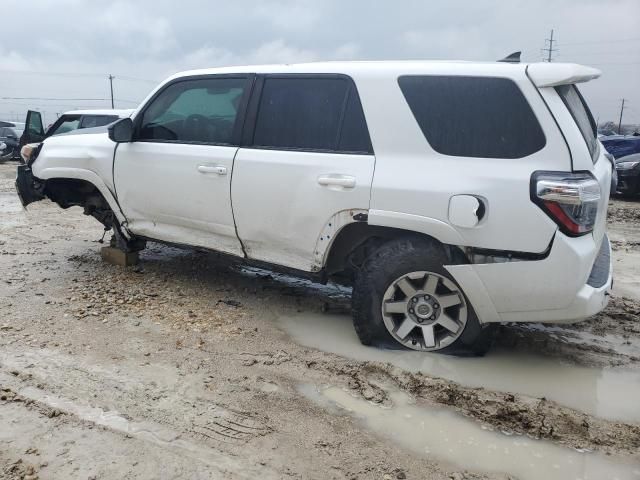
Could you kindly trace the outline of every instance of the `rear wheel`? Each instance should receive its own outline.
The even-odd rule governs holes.
[[[364,263],[357,275],[352,299],[354,326],[362,344],[392,348],[406,348],[419,351],[461,354],[483,354],[490,346],[490,335],[481,326],[465,295],[443,266],[449,262],[442,246],[419,238],[409,238],[386,243],[374,252]]]

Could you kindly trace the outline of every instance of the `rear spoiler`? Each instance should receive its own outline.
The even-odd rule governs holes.
[[[535,63],[527,65],[527,73],[530,78],[537,87],[553,87],[561,85],[585,82],[595,79],[601,76],[601,71],[597,69],[577,64],[567,63]]]

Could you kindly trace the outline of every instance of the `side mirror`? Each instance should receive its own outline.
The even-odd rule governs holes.
[[[129,118],[124,118],[115,122],[108,127],[108,135],[111,140],[117,143],[127,143],[132,141],[134,128],[132,120]]]

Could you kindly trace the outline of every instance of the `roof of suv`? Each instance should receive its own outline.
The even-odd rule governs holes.
[[[178,73],[167,80],[188,76],[214,74],[255,73],[337,73],[358,76],[374,76],[382,74],[396,75],[411,74],[456,74],[489,75],[502,76],[527,71],[538,86],[552,86],[565,83],[574,83],[586,81],[596,78],[600,75],[600,71],[593,68],[571,63],[548,63],[544,62],[526,63],[451,61],[402,60],[404,61],[370,61],[326,62],[220,67],[187,71]]]

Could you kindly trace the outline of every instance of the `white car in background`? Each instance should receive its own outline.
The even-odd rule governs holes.
[[[25,129],[20,141],[21,146],[32,143],[38,143],[49,137],[66,133],[79,129],[94,128],[107,125],[119,119],[129,117],[136,110],[132,109],[92,109],[90,110],[74,110],[63,113],[55,122],[45,129],[42,121],[42,117],[40,112],[29,110],[25,124],[29,126]]]
[[[596,137],[596,124],[576,85],[599,77],[600,71],[571,63],[411,62],[356,62],[234,67],[199,70],[177,74],[163,82],[132,115],[100,131],[50,137],[39,146],[23,152],[26,164],[18,168],[17,189],[24,205],[48,197],[64,208],[76,205],[114,231],[116,245],[125,250],[140,250],[148,240],[203,247],[276,268],[300,271],[321,281],[336,277],[353,285],[353,321],[362,343],[452,353],[483,350],[484,327],[500,322],[576,322],[595,314],[605,307],[612,284],[610,247],[605,230],[612,166]]]

